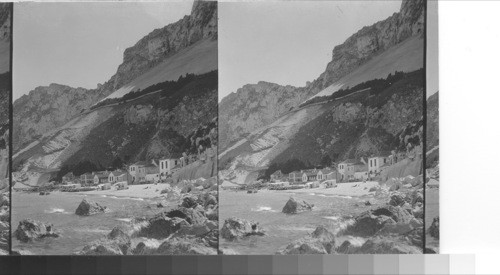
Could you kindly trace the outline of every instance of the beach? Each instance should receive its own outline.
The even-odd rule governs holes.
[[[326,188],[322,185],[318,188],[307,188],[301,189],[289,190],[286,192],[295,193],[311,193],[329,195],[355,196],[357,197],[368,195],[370,188],[377,187],[379,186],[379,183],[374,181],[368,181],[366,182],[355,182],[341,183],[337,184],[337,187],[333,188]]]
[[[160,183],[157,184],[152,184],[130,185],[129,184],[128,189],[121,190],[117,190],[113,188],[108,190],[99,190],[78,192],[79,194],[88,195],[103,195],[120,197],[139,198],[148,199],[161,198],[161,191],[166,188],[170,184]]]

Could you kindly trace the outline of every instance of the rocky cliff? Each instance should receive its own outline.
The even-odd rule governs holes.
[[[90,90],[82,88],[73,88],[65,85],[55,84],[50,84],[52,85],[37,87],[28,94],[21,97],[14,102],[13,106],[14,110],[13,117],[13,147],[14,153],[29,143],[54,129],[63,125],[97,101],[101,96],[98,90]]]
[[[210,146],[217,144],[217,95],[218,71],[211,65],[199,70],[198,59],[217,60],[217,50],[199,50],[217,48],[217,2],[195,2],[191,14],[177,22],[152,32],[124,52],[124,61],[110,80],[94,89],[74,88],[54,83],[46,87],[39,87],[14,102],[14,149],[13,164],[16,178],[28,178],[36,183],[42,183],[55,175],[71,171],[77,174],[99,168],[113,168],[136,161],[164,157],[179,157],[182,152],[194,153],[199,144]],[[117,89],[137,79],[143,79],[146,74],[150,78],[141,90],[131,90],[129,95],[101,101]],[[182,71],[174,71],[178,67],[183,67]],[[149,76],[154,70],[154,77]]]
[[[223,99],[219,105],[220,122],[220,145],[223,150],[243,137],[289,111],[307,99],[328,88],[337,81],[351,73],[374,58],[381,55],[390,48],[395,46],[412,37],[423,34],[424,10],[424,0],[404,0],[399,12],[386,19],[369,26],[365,27],[350,37],[342,44],[333,48],[331,60],[322,74],[304,87],[295,88],[290,86],[282,87],[277,84],[261,82],[257,84],[246,85]],[[368,76],[364,76],[365,80],[360,78],[349,84],[354,85],[356,81],[364,81],[372,79]],[[410,71],[419,69],[422,65],[416,64]],[[391,67],[395,70],[405,70],[406,68]],[[417,47],[423,47],[423,40],[418,40],[421,45]],[[258,113],[253,112],[257,109],[253,106],[259,106]],[[268,102],[280,104],[266,104]],[[388,72],[382,77],[387,76]]]
[[[291,86],[282,86],[277,84],[266,82],[259,82],[259,83],[245,85],[236,92],[229,95],[220,102],[219,107],[219,120],[220,124],[219,141],[225,147],[236,140],[247,135],[262,126],[269,124],[282,115],[305,100],[304,95],[296,92],[298,88]]]
[[[191,14],[172,24],[153,31],[140,40],[133,46],[125,50],[123,62],[118,68],[116,74],[108,81],[94,89],[75,88],[57,84],[52,84],[47,87],[37,87],[28,94],[21,97],[14,102],[14,114],[13,151],[17,152],[35,140],[68,122],[100,100],[108,96],[116,90],[151,70],[163,62],[168,62],[168,58],[173,57],[179,52],[202,40],[217,40],[217,2],[196,1],[193,6]],[[157,76],[152,84],[164,81],[172,71],[164,72],[159,71]],[[179,73],[184,74],[189,71]]]
[[[12,3],[0,3],[0,73],[4,73],[10,69],[10,52],[11,30],[11,14]]]
[[[118,68],[117,72],[112,78],[113,86],[113,90],[118,89],[160,62],[166,58],[171,56],[183,49],[203,39],[217,39],[217,2],[195,1],[190,15],[185,17],[177,22],[153,31],[140,40],[133,46],[125,50],[122,64]]]

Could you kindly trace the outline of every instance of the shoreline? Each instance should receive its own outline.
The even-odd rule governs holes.
[[[365,182],[356,182],[338,183],[337,186],[338,187],[326,188],[322,185],[317,188],[289,189],[291,190],[277,190],[261,189],[257,192],[268,193],[278,193],[301,194],[330,195],[335,196],[361,197],[366,196],[374,192],[369,192],[370,189],[374,187],[379,188],[382,186],[379,182],[373,181],[369,181]],[[220,189],[219,192],[247,192],[244,190],[228,190]]]
[[[128,185],[129,189],[121,190],[112,189],[106,190],[81,191],[79,192],[63,192],[59,190],[54,191],[50,192],[51,194],[72,195],[87,196],[85,195],[98,196],[115,197],[135,199],[157,199],[162,198],[164,194],[161,194],[161,191],[169,185],[160,183],[158,184],[150,184],[132,185]],[[13,193],[32,193],[38,196],[38,192],[27,192],[19,190]]]

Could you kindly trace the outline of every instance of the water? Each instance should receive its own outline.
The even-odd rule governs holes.
[[[317,226],[323,225],[335,232],[345,226],[344,215],[356,215],[368,209],[363,203],[367,198],[360,198],[344,196],[322,195],[313,193],[293,194],[294,197],[315,205],[313,210],[294,215],[287,215],[280,212],[292,194],[285,191],[263,191],[253,194],[242,192],[219,190],[220,203],[219,214],[221,228],[225,219],[235,217],[257,222],[266,232],[266,236],[253,236],[235,241],[219,240],[220,246],[224,248],[230,248],[241,254],[274,254],[289,243],[295,240],[305,236],[315,230]],[[355,207],[356,202],[361,207]],[[344,241],[340,237],[339,242]]]
[[[82,200],[85,196],[77,193],[63,193],[55,192],[46,196],[41,196],[36,193],[27,194],[29,193],[14,192],[12,201],[13,205],[12,209],[13,213],[12,217],[13,233],[21,220],[28,218],[54,224],[55,229],[61,233],[60,238],[49,238],[29,243],[22,243],[13,237],[13,250],[24,249],[36,254],[53,255],[66,255],[74,253],[90,242],[102,237],[110,232],[113,227],[122,224],[130,223],[134,217],[139,217],[153,215],[166,209],[158,209],[153,201],[143,199],[97,195],[90,195],[86,196],[90,200],[96,202],[109,208],[111,212],[94,215],[87,217],[77,216],[74,212]]]

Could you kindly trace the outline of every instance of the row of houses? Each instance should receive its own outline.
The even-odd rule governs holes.
[[[79,183],[86,186],[110,183],[125,182],[129,184],[134,184],[147,182],[151,182],[155,183],[160,181],[161,179],[165,179],[181,168],[181,163],[179,159],[160,159],[162,160],[141,161],[131,164],[126,169],[118,169],[114,171],[108,171],[90,172],[83,174],[78,177],[74,176],[72,172],[68,173],[62,177],[62,183]]]
[[[272,174],[270,180],[272,182],[278,182],[286,179],[291,183],[302,183],[314,181],[335,180],[339,182],[352,181],[356,180],[363,181],[367,180],[379,174],[385,168],[395,163],[404,157],[397,154],[394,152],[371,157],[365,160],[365,158],[355,159],[348,159],[338,163],[336,169],[334,168],[313,169],[296,171],[289,173],[287,177],[279,170]]]
[[[280,170],[274,172],[271,176],[271,182],[278,182],[286,179],[291,183],[303,183],[307,182],[316,181],[332,180],[337,179],[337,173],[334,169],[328,168],[322,169],[312,169],[297,171],[292,172],[285,176]]]

